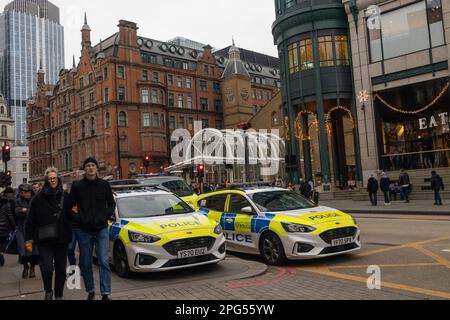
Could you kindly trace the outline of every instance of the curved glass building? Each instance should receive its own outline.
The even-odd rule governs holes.
[[[315,180],[318,185],[323,185],[324,191],[329,191],[333,187],[344,189],[356,185],[361,175],[358,136],[358,122],[356,118],[349,35],[348,18],[341,0],[275,0],[276,20],[272,27],[275,44],[277,45],[281,62],[282,94],[286,117],[285,125],[289,133],[289,150],[286,158],[290,173],[291,180],[295,181],[302,177]]]

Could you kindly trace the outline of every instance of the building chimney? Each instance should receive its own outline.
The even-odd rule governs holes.
[[[122,45],[126,46],[137,47],[137,32],[138,28],[136,23],[124,20],[120,20],[118,25],[119,29],[119,44]]]

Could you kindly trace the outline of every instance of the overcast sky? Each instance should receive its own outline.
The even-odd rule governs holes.
[[[139,28],[138,35],[164,41],[168,40],[176,36],[181,36],[187,38],[219,48],[223,48],[231,44],[233,35],[237,46],[274,56],[277,56],[277,51],[273,43],[271,26],[275,19],[274,0],[268,0],[106,0],[80,0],[76,1],[60,0],[50,1],[60,8],[62,24],[65,28],[65,45],[66,67],[71,66],[73,53],[77,58],[80,54],[81,30],[85,10],[88,16],[88,22],[92,30],[91,37],[94,44],[118,31],[117,24],[120,19],[136,22]],[[5,0],[0,0],[1,11],[9,1]]]

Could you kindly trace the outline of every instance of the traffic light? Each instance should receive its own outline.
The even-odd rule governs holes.
[[[146,168],[150,167],[150,165],[151,157],[149,155],[145,155],[143,161],[143,166]]]
[[[202,164],[201,164],[197,166],[197,174],[199,178],[203,178],[205,173],[205,166]]]
[[[9,162],[11,159],[11,149],[10,145],[6,144],[2,147],[2,158],[3,162]]]
[[[5,172],[1,172],[0,175],[0,187],[4,188],[8,187],[12,185],[12,172],[10,171]]]

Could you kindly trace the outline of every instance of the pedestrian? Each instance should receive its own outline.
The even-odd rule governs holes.
[[[32,185],[32,195],[33,197],[38,194],[41,190],[41,185],[38,183],[36,183]]]
[[[303,181],[301,181],[300,187],[300,191],[303,196],[308,199],[311,199],[311,191],[312,193],[311,184],[310,186],[309,182]]]
[[[6,248],[8,238],[12,232],[16,230],[16,224],[14,219],[14,215],[10,207],[10,200],[8,200],[8,192],[13,196],[9,196],[9,198],[15,199],[14,189],[8,188],[1,193],[0,202],[0,262],[0,266],[3,265],[4,261],[3,253]]]
[[[411,190],[412,192],[412,187],[410,182],[410,178],[407,172],[406,173],[404,169],[401,169],[401,172],[399,178],[399,182],[401,198],[403,200],[407,203],[409,203],[410,202],[409,197]]]
[[[103,300],[111,300],[111,272],[109,262],[109,244],[108,221],[113,218],[115,211],[116,205],[110,185],[107,181],[100,179],[98,175],[98,161],[94,158],[89,158],[84,161],[83,168],[85,175],[83,179],[72,186],[69,198],[68,211],[71,212],[73,207],[77,206],[77,213],[74,220],[78,227],[75,231],[78,241],[80,252],[80,266],[84,281],[86,291],[88,294],[88,300],[95,300],[95,290],[92,266],[93,260],[93,249],[96,248],[96,256],[98,260],[100,277],[100,289]]]
[[[381,176],[380,183],[380,190],[384,193],[385,205],[385,206],[389,206],[391,205],[390,190],[391,181],[390,180],[386,173],[383,172]]]
[[[35,246],[37,246],[40,256],[40,266],[45,292],[45,300],[63,300],[66,277],[67,255],[68,245],[71,240],[71,216],[66,214],[66,208],[68,200],[68,194],[63,191],[63,185],[56,168],[50,166],[45,173],[45,182],[42,190],[32,199],[25,227],[26,235],[26,247],[29,252],[33,252]],[[55,273],[54,290],[53,289],[53,276]]]
[[[434,192],[435,196],[435,201],[434,205],[442,206],[443,205],[442,200],[440,193],[440,191],[445,189],[444,186],[442,177],[439,175],[438,175],[436,171],[433,171],[432,173],[431,184],[431,188]]]
[[[397,201],[398,194],[400,193],[400,188],[397,181],[393,182],[391,180],[390,190],[390,194],[391,202],[393,198],[395,202],[396,201]]]
[[[23,270],[22,277],[23,279],[36,277],[35,270],[35,266],[39,265],[39,253],[36,245],[30,253],[25,247],[25,224],[27,220],[29,213],[30,205],[32,197],[32,186],[27,184],[23,184],[19,186],[19,197],[16,199],[15,204],[14,217],[16,222],[17,228],[17,232],[16,237],[19,256],[19,263],[23,265]]]
[[[377,193],[379,189],[379,185],[378,182],[374,176],[375,175],[371,175],[370,179],[368,181],[367,191],[369,194],[369,196],[372,206],[377,206]]]

